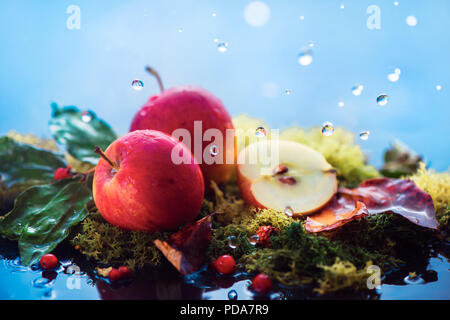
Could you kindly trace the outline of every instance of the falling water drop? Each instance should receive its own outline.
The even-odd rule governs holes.
[[[267,133],[265,128],[261,126],[257,128],[255,132],[255,136],[258,138],[262,138],[266,137]]]
[[[361,131],[359,135],[360,139],[366,141],[364,140],[368,140],[370,133],[370,131]]]
[[[392,82],[397,82],[399,79],[400,73],[400,69],[396,68],[394,73],[392,73],[388,74],[387,79]],[[398,69],[398,73],[397,71]]]
[[[139,80],[140,79],[136,79],[132,81],[132,87],[134,90],[139,91],[143,89],[144,85],[143,81]]]
[[[217,47],[218,47],[218,51],[222,53],[225,53],[227,51],[228,47],[228,43],[224,42],[220,42]]]
[[[312,51],[310,48],[311,47],[308,47],[303,49],[298,53],[297,57],[298,59],[298,63],[303,66],[307,66],[311,64],[313,60]]]
[[[387,104],[388,100],[388,96],[385,94],[380,94],[377,98],[377,104],[381,106],[385,106]]]
[[[359,84],[352,86],[352,93],[354,96],[358,96],[361,95],[364,88],[364,86],[360,84]]]
[[[339,101],[338,103],[338,107],[344,107],[344,102],[343,101]]]
[[[332,123],[330,122],[324,122],[322,126],[322,134],[325,136],[331,136],[334,132],[334,127]]]
[[[438,91],[442,90],[442,86],[440,85],[436,85],[436,90]]]
[[[407,25],[412,27],[417,25],[418,22],[416,17],[414,16],[408,16],[406,19],[406,21]]]

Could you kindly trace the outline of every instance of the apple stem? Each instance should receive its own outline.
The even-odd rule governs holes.
[[[112,161],[112,160],[108,158],[101,148],[97,146],[95,146],[95,153],[99,154],[109,165],[117,171],[119,171],[119,168],[117,164]]]
[[[162,92],[164,91],[164,87],[161,79],[157,71],[151,67],[149,66],[147,66],[146,69],[146,71],[153,75],[157,80],[158,84],[160,88],[161,93]]]

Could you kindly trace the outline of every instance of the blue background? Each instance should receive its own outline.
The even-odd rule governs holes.
[[[397,7],[393,1],[331,0],[311,1],[265,0],[271,11],[271,18],[263,27],[251,27],[244,19],[244,8],[250,1],[209,0],[205,1],[118,1],[110,0],[32,1],[1,1],[0,10],[0,135],[12,130],[50,137],[47,125],[50,115],[50,101],[93,110],[121,134],[127,133],[133,115],[151,95],[158,92],[157,83],[143,69],[148,63],[160,72],[166,87],[182,84],[196,84],[204,87],[220,97],[233,116],[243,113],[265,119],[274,128],[282,128],[294,124],[305,126],[319,125],[328,120],[357,134],[362,130],[371,130],[369,141],[359,141],[374,165],[381,165],[383,151],[395,137],[424,155],[435,169],[444,170],[448,168],[450,155],[449,141],[450,41],[450,0],[421,1],[400,0]],[[73,4],[81,8],[81,30],[70,30],[66,28],[67,7]],[[365,11],[370,4],[381,8],[381,30],[370,30],[365,26],[369,16]],[[306,67],[297,64],[297,53],[309,40],[314,42],[312,64]],[[263,95],[262,89],[266,83],[275,83],[275,97],[269,98]],[[226,53],[220,53],[214,41],[216,37],[230,44]],[[389,103],[383,107],[376,105],[376,97],[381,93],[389,94]],[[386,77],[397,67],[402,71],[398,82],[389,82]],[[130,83],[136,78],[144,80],[145,85],[142,91],[133,90]],[[356,83],[364,84],[362,96],[352,96],[351,87]],[[409,27],[404,20],[410,15],[417,17],[418,25]],[[343,108],[336,106],[339,100],[346,102]],[[438,84],[443,86],[441,91],[435,90]],[[290,96],[284,93],[286,89],[292,90]]]

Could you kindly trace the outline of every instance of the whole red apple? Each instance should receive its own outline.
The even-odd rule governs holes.
[[[101,157],[96,168],[93,183],[93,194],[96,205],[101,214],[109,223],[128,230],[153,232],[174,229],[179,226],[194,219],[199,212],[203,200],[204,188],[204,182],[201,170],[191,154],[180,141],[162,132],[151,130],[140,130],[129,133],[113,142],[104,152],[96,148]],[[174,164],[171,158],[172,151],[174,147],[183,148],[182,156],[187,158],[184,164]]]
[[[130,131],[146,129],[157,130],[171,134],[177,129],[186,129],[190,134],[190,141],[180,140],[188,146],[200,165],[205,179],[206,187],[210,187],[210,180],[220,183],[228,181],[234,173],[235,167],[235,150],[234,133],[231,143],[226,143],[227,129],[234,129],[231,118],[220,99],[204,89],[196,86],[180,86],[165,90],[157,73],[148,66],[147,70],[157,77],[162,93],[151,97],[135,116],[130,127]],[[215,141],[215,138],[203,138],[203,134],[209,129],[217,129],[223,138],[223,141]],[[211,154],[216,158],[211,161],[205,161],[204,154],[210,152],[214,146],[218,147]],[[201,123],[201,132],[197,129]],[[195,131],[194,122],[198,123]],[[195,147],[202,150],[194,150]]]

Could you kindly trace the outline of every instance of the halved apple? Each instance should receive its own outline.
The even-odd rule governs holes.
[[[291,141],[263,139],[250,145],[239,153],[237,171],[238,183],[242,197],[248,204],[260,208],[267,208],[281,210],[292,216],[306,215],[318,210],[328,202],[337,191],[337,185],[336,172],[320,153],[302,144]]]

